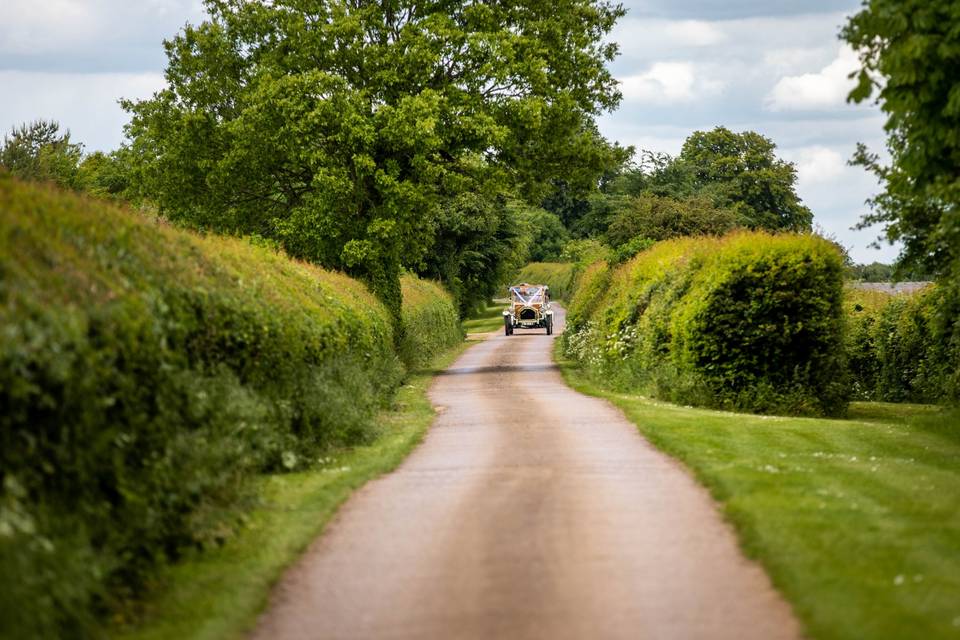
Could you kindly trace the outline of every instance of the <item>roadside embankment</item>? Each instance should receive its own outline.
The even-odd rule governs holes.
[[[140,589],[159,565],[188,549],[216,547],[242,526],[244,506],[253,498],[251,479],[266,471],[306,469],[327,452],[369,442],[377,435],[376,416],[390,401],[405,370],[395,348],[389,313],[359,282],[238,239],[195,235],[102,202],[0,176],[0,473],[0,572],[11,577],[0,591],[0,637],[91,636],[103,612]],[[450,298],[436,287],[406,279],[417,301],[406,314],[422,341],[416,350],[433,353],[449,343],[459,328]]]

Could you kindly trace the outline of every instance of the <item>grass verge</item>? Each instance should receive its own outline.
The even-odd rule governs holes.
[[[465,332],[471,334],[485,333],[503,329],[503,318],[502,313],[505,308],[505,304],[488,304],[484,309],[475,315],[463,321],[462,325]]]
[[[889,638],[960,638],[960,437],[960,414],[925,406],[854,402],[847,420],[755,416],[683,407],[599,388],[557,353],[566,381],[578,391],[607,399],[620,408],[652,444],[686,464],[720,503],[724,514],[735,527],[745,553],[759,561],[794,608],[810,636],[820,639]]]
[[[152,597],[142,604],[142,616],[134,626],[118,617],[113,621],[107,637],[126,640],[222,640],[242,637],[253,625],[266,604],[272,585],[322,531],[340,506],[353,491],[372,479],[395,468],[421,440],[435,415],[426,393],[434,375],[449,365],[471,342],[465,342],[450,349],[433,361],[432,367],[413,372],[398,392],[392,409],[381,414],[378,423],[381,432],[372,444],[351,449],[322,460],[317,469],[299,473],[263,476],[260,480],[259,505],[249,513],[247,524],[241,532],[220,548],[191,556],[159,573]]]

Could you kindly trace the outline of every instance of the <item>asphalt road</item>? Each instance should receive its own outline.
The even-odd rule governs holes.
[[[434,383],[430,396],[440,413],[424,442],[397,471],[367,485],[350,499],[324,533],[278,585],[253,637],[258,639],[315,638],[677,638],[777,639],[801,636],[794,616],[757,565],[745,559],[710,497],[679,464],[652,448],[615,407],[567,388],[551,360],[552,336],[519,330],[511,338],[499,334],[471,348]]]

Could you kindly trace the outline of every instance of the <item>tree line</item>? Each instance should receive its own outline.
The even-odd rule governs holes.
[[[618,106],[621,96],[607,66],[618,52],[607,36],[624,11],[620,5],[582,0],[505,2],[494,5],[459,2],[305,3],[290,0],[266,4],[207,0],[208,21],[186,28],[165,43],[167,87],[148,99],[123,103],[131,117],[124,146],[112,152],[86,155],[56,123],[40,121],[13,129],[0,150],[0,163],[13,173],[147,206],[172,222],[199,230],[257,237],[281,247],[290,255],[358,276],[399,316],[399,276],[404,270],[443,281],[456,297],[462,314],[481,304],[527,260],[555,260],[583,250],[585,240],[602,247],[615,260],[624,260],[654,242],[685,235],[719,235],[736,228],[810,232],[814,214],[797,197],[795,167],[777,156],[775,142],[757,133],[720,128],[692,133],[677,156],[636,150],[602,138],[594,118]],[[885,188],[861,224],[884,223],[887,239],[905,244],[902,265],[849,265],[850,276],[863,279],[934,277],[960,279],[956,181],[958,112],[954,79],[938,72],[960,46],[944,26],[955,23],[950,3],[897,3],[875,0],[850,19],[842,35],[860,53],[863,66],[852,101],[876,98],[888,117],[890,166],[862,146],[855,160],[877,174]]]

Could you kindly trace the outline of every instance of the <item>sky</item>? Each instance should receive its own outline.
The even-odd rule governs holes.
[[[881,153],[884,147],[883,117],[875,105],[847,105],[848,74],[857,67],[856,55],[837,38],[840,28],[859,5],[859,0],[627,0],[628,15],[616,26],[611,38],[620,44],[621,54],[611,67],[625,97],[618,111],[600,116],[599,127],[607,138],[640,149],[678,153],[688,134],[722,125],[736,131],[754,130],[775,141],[780,156],[796,164],[798,175],[797,192],[814,213],[814,225],[843,244],[856,262],[893,261],[898,247],[869,248],[881,230],[851,231],[866,209],[865,200],[878,191],[878,183],[861,168],[846,165],[858,141]],[[200,23],[204,15],[201,0],[4,0],[0,27],[0,128],[7,130],[17,124],[39,118],[57,119],[87,151],[114,149],[121,144],[127,116],[116,101],[148,97],[163,85],[164,54],[161,41],[175,34],[185,23]]]

